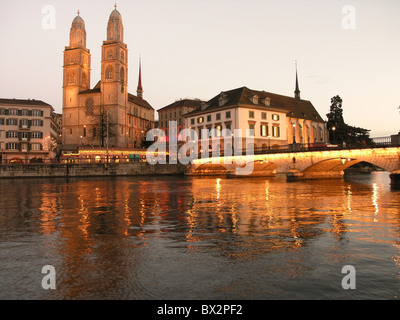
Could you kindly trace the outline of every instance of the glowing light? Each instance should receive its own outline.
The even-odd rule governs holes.
[[[221,183],[220,185],[221,179],[222,178],[217,178],[216,181],[216,185],[217,199],[221,198],[220,197]]]
[[[379,213],[378,195],[379,188],[377,184],[375,182],[373,185],[373,191],[371,199],[372,199],[372,203],[375,208],[375,215]]]

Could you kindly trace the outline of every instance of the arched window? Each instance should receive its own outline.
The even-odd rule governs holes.
[[[113,70],[112,66],[108,66],[106,69],[106,79],[113,79]]]
[[[85,72],[83,72],[82,75],[82,86],[85,87],[87,86],[87,77]]]
[[[120,72],[120,81],[121,83],[125,83],[125,73],[124,68],[121,67]]]
[[[113,58],[113,54],[111,49],[110,49],[107,54],[107,56],[108,60],[112,60]]]
[[[68,74],[68,83],[71,83],[69,84],[75,83],[75,74],[72,72]]]

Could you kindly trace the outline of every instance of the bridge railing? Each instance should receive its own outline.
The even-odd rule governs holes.
[[[222,149],[219,153],[220,156],[230,155],[229,156],[237,154],[240,155],[252,154],[256,155],[263,154],[274,154],[283,153],[304,152],[323,151],[338,150],[350,150],[355,149],[378,148],[396,147],[400,146],[400,144],[395,141],[390,137],[386,137],[372,138],[372,142],[368,144],[364,143],[349,145],[344,144],[338,145],[330,144],[322,142],[318,143],[312,143],[302,144],[298,143],[278,146],[268,147],[257,147],[253,149],[249,149],[233,150],[227,153]],[[213,157],[213,153],[210,151],[208,154],[209,158]]]
[[[373,144],[377,146],[395,146],[396,144],[392,137],[390,136],[388,137],[380,137],[372,138]]]

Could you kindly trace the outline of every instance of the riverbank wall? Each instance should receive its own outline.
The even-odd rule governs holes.
[[[115,163],[103,164],[99,163],[85,164],[76,164],[72,163],[64,164],[24,164],[2,165],[0,167],[0,179],[25,178],[63,177],[89,177],[112,176],[132,176],[155,175],[183,175],[185,171],[185,166],[180,164],[173,165],[169,164],[161,164],[151,165],[145,162],[137,162],[135,163]]]

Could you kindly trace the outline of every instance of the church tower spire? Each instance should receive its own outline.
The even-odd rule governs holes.
[[[123,41],[124,29],[120,12],[115,7],[110,15],[107,26],[107,37],[102,46],[101,75],[100,86],[101,100],[104,110],[107,110],[111,119],[120,125],[114,127],[115,136],[110,139],[110,145],[118,146],[126,146],[128,137],[127,130],[126,114],[128,105],[128,51],[127,45]]]
[[[121,15],[116,8],[110,14],[107,27],[107,40],[103,41],[102,50],[101,90],[103,97],[103,101],[109,104],[122,105],[127,98],[128,92],[128,51],[127,46],[123,41],[124,30]]]
[[[141,77],[141,56],[139,59],[139,75],[137,91],[137,97],[141,98],[142,100],[143,96],[142,80]]]
[[[295,92],[295,97],[296,99],[300,99],[300,93],[298,81],[297,66],[297,60],[296,62],[296,82],[295,89],[294,94]]]
[[[85,23],[78,10],[78,14],[74,19],[71,26],[70,33],[69,46],[66,46],[64,52],[63,77],[63,132],[62,136],[64,144],[67,135],[66,132],[71,133],[76,131],[75,117],[77,117],[77,107],[79,103],[78,95],[82,92],[90,89],[91,67],[91,57],[90,50],[86,46],[86,36]],[[71,142],[74,143],[79,144],[79,139]],[[66,116],[68,113],[69,117]]]
[[[75,48],[86,48],[86,35],[85,24],[84,20],[80,17],[80,12],[79,9],[77,13],[78,15],[74,18],[70,31],[70,47]]]
[[[90,50],[86,48],[86,38],[85,21],[80,17],[80,12],[78,9],[78,14],[74,19],[71,26],[69,46],[65,47],[64,56],[64,75],[63,88],[75,88],[79,92],[87,90],[90,88],[90,75],[91,59]]]
[[[107,28],[107,41],[111,41],[111,40],[115,41],[119,41],[123,43],[123,35],[124,31],[122,19],[121,15],[117,9],[117,4],[114,5],[115,8],[110,15]]]

